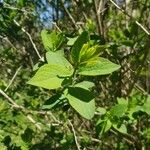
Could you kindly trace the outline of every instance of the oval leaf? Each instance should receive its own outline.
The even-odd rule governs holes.
[[[29,80],[28,83],[29,84],[41,87],[48,89],[56,89],[60,87],[61,87],[61,85],[64,79],[63,77],[66,77],[72,75],[72,71],[71,73],[70,70],[66,69],[66,68],[59,65],[55,65],[45,64],[47,65],[43,65],[37,72],[34,77]]]
[[[100,58],[98,59],[92,60],[87,62],[87,64],[80,66],[78,70],[78,74],[83,75],[89,76],[104,75],[109,74],[119,69],[120,67],[119,65],[115,64],[108,60],[104,58]]]
[[[93,94],[88,90],[80,87],[70,87],[68,88],[68,92],[67,96],[66,96],[71,106],[82,116],[87,119],[91,119],[94,115],[95,109],[95,103]]]

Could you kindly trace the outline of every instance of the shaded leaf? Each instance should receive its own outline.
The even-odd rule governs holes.
[[[73,46],[71,50],[71,54],[72,60],[75,64],[76,63],[79,61],[79,54],[81,49],[83,45],[84,44],[88,42],[89,40],[88,32],[84,31],[85,32],[81,32],[83,33],[78,37]]]
[[[69,87],[68,90],[67,98],[71,106],[82,116],[87,119],[91,119],[94,115],[95,109],[95,103],[93,94],[88,90],[86,88],[76,87]]]

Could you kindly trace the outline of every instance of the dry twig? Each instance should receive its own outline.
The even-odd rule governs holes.
[[[74,127],[73,126],[73,125],[69,119],[68,121],[72,129],[72,131],[74,135],[76,145],[78,150],[82,150],[80,148],[80,146],[78,142],[77,138]]]
[[[130,15],[123,9],[119,6],[112,0],[110,0],[111,3],[122,12],[130,18],[135,20],[135,18],[134,18]],[[150,36],[150,31],[147,30],[142,24],[137,21],[134,22],[149,36]]]
[[[21,26],[15,19],[14,22],[18,27],[21,27],[21,29],[28,37],[37,55],[42,62],[42,58],[35,44],[32,39],[31,35],[22,27]]]
[[[14,75],[10,81],[7,87],[6,87],[4,91],[6,92],[11,85],[15,79],[19,71],[21,70],[22,66],[20,66],[16,71]]]

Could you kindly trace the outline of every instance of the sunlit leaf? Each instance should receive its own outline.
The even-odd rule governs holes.
[[[56,50],[61,44],[63,40],[63,34],[62,33],[58,33],[55,31],[50,32],[46,30],[42,30],[41,34],[42,40],[44,46],[47,51],[56,51]]]
[[[60,87],[61,87],[62,83],[64,79],[63,77],[66,77],[72,75],[72,72],[67,68],[60,66],[62,65],[57,65],[45,64],[47,65],[43,65],[37,72],[28,82],[28,84],[29,84],[41,87],[48,89],[56,89]]]
[[[78,74],[83,75],[89,76],[104,75],[109,74],[119,69],[120,67],[120,66],[104,58],[100,58],[95,60],[90,61],[86,64],[79,67],[78,72]]]

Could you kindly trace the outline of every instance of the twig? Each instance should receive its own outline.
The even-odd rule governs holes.
[[[57,119],[56,118],[51,112],[47,112],[47,114],[51,116],[55,122],[58,122],[56,123],[61,124],[61,122]]]
[[[68,16],[70,20],[73,24],[76,29],[78,29],[78,25],[77,27],[75,20],[71,14],[65,6],[62,0],[61,1],[61,3],[64,10]]]
[[[71,127],[73,132],[76,145],[78,150],[82,150],[80,148],[80,146],[78,142],[77,138],[74,127],[73,126],[73,125],[69,119],[68,121]]]
[[[5,92],[0,89],[0,94],[2,95],[7,99],[10,104],[12,104],[13,107],[18,108],[24,109],[24,107],[20,106],[11,99]]]
[[[96,13],[96,17],[98,29],[99,35],[103,35],[102,28],[102,23],[100,19],[101,19],[100,13],[98,13],[97,5],[96,0],[93,0],[95,13]]]
[[[4,96],[8,101],[10,104],[10,106],[11,104],[13,108],[14,107],[23,111],[25,111],[25,108],[24,107],[19,105],[11,98],[3,91],[0,89],[0,94]],[[37,129],[41,130],[41,129],[40,125],[36,123],[36,122],[31,116],[27,115],[27,119],[31,122],[34,123],[37,128]]]
[[[22,66],[20,66],[16,71],[14,75],[10,81],[8,85],[5,89],[4,91],[6,92],[13,82],[17,75],[20,70],[21,70]]]
[[[32,39],[31,35],[22,27],[21,26],[15,19],[14,22],[18,27],[21,27],[21,29],[28,37],[37,55],[42,62],[42,58],[38,50],[37,49],[36,45],[35,44]]]
[[[32,13],[24,9],[20,9],[9,5],[10,4],[4,3],[4,8],[12,10],[20,11],[27,14],[32,14]]]
[[[16,50],[17,49],[13,44],[8,38],[9,37],[3,36],[0,35],[0,37],[3,41],[4,40],[9,44],[11,44],[9,45],[13,47],[12,48]]]
[[[112,0],[110,0],[111,3],[122,12],[130,18],[135,20],[135,18],[134,18],[130,15],[124,10],[119,6]],[[149,36],[150,36],[150,32],[140,23],[137,21],[135,21],[136,24]]]
[[[29,120],[34,124],[35,124],[36,127],[40,130],[41,130],[41,126],[38,124],[36,122],[30,115],[27,115],[28,120]]]
[[[58,31],[62,33],[62,31],[59,27],[56,22],[52,22],[52,23],[56,28]]]
[[[128,143],[131,145],[135,146],[135,142],[134,144],[135,139],[133,138],[129,139],[124,136],[123,135],[123,139]],[[119,135],[117,134],[120,133],[121,135],[123,134],[119,132],[117,133],[117,132],[111,129],[110,131],[116,135]],[[130,137],[129,136],[129,138],[130,138]]]

